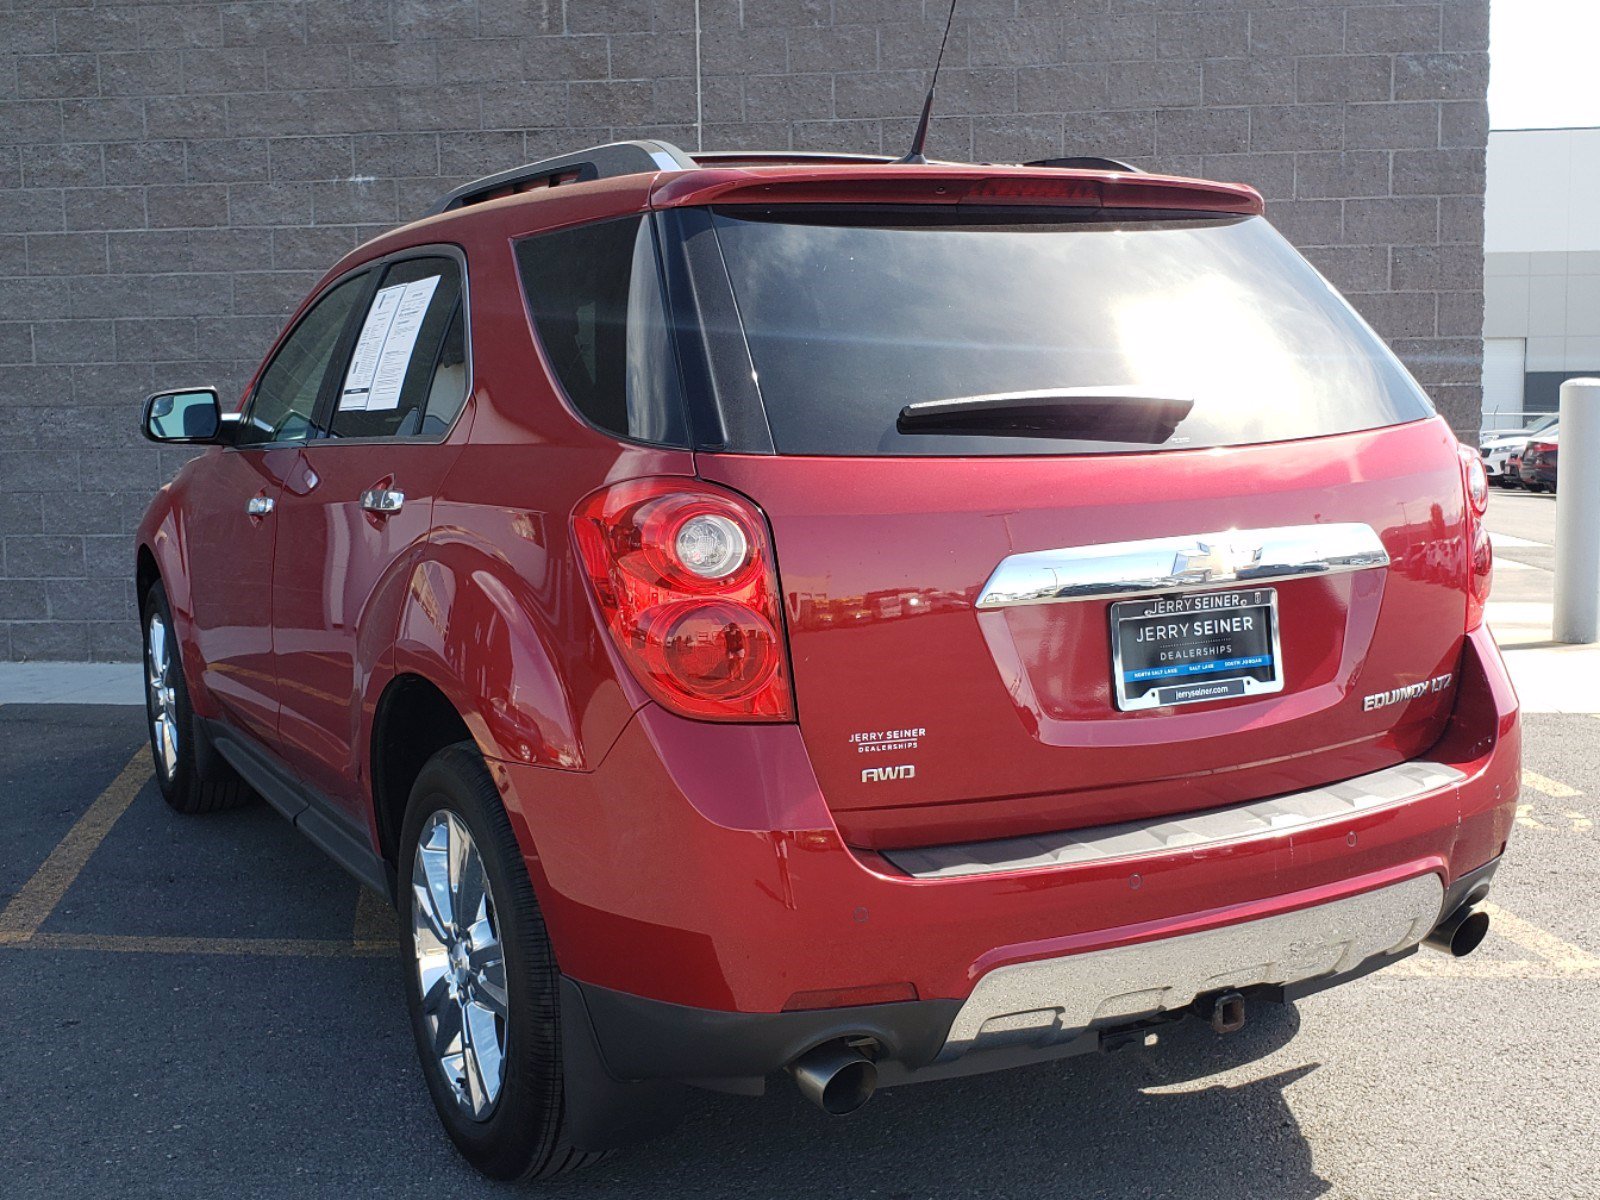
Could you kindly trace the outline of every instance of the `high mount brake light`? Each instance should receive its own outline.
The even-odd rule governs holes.
[[[1480,455],[1470,447],[1462,446],[1460,452],[1464,491],[1467,503],[1466,524],[1469,557],[1468,566],[1468,600],[1466,626],[1469,632],[1479,627],[1483,622],[1486,604],[1491,590],[1493,569],[1493,550],[1490,536],[1482,521],[1489,502],[1488,480]]]
[[[686,716],[717,721],[785,721],[794,718],[774,561],[764,516],[746,499],[695,480],[659,478],[628,481],[601,489],[580,502],[573,519],[575,541],[608,630],[635,678],[662,706]]]

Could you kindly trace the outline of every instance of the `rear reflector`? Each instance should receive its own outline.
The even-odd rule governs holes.
[[[919,1000],[919,995],[915,986],[909,982],[796,992],[784,1004],[783,1011],[793,1011],[850,1007],[864,1005]]]

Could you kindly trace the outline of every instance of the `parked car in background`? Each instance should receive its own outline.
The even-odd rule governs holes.
[[[1480,436],[1479,451],[1490,483],[1504,487],[1518,487],[1522,485],[1516,466],[1510,462],[1514,458],[1520,461],[1521,451],[1531,437],[1549,431],[1553,432],[1559,414],[1549,414],[1521,429],[1486,432]]]
[[[1194,1015],[1227,1034],[1257,1005],[1290,1002],[1433,946],[1459,956],[1486,933],[1485,898],[1513,827],[1520,776],[1518,704],[1483,614],[1492,572],[1485,473],[1389,349],[1269,223],[1254,189],[1115,169],[899,162],[845,155],[697,153],[636,141],[531,164],[456,190],[431,215],[354,249],[316,284],[227,421],[212,389],[163,392],[146,402],[147,437],[203,447],[153,499],[136,538],[150,733],[160,790],[177,811],[199,814],[259,793],[401,913],[406,1000],[425,1082],[443,1126],[467,1160],[496,1179],[554,1175],[673,1122],[687,1085],[752,1096],[785,1071],[827,1113],[852,1112],[883,1086],[938,1080],[1146,1041],[1150,1029]]]
[[[1519,458],[1518,473],[1523,486],[1533,492],[1556,491],[1557,485],[1559,430],[1553,426],[1548,432],[1528,441]]]

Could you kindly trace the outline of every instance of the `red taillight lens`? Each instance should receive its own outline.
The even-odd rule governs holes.
[[[1488,480],[1480,456],[1470,448],[1463,446],[1460,451],[1464,489],[1467,502],[1466,524],[1467,542],[1469,551],[1467,625],[1468,632],[1477,628],[1482,624],[1492,584],[1493,552],[1490,536],[1482,522],[1489,500]]]
[[[640,684],[663,706],[686,716],[721,721],[784,721],[793,717],[774,561],[764,517],[747,499],[693,480],[666,478],[629,481],[601,489],[581,502],[574,516],[574,539],[611,636]]]

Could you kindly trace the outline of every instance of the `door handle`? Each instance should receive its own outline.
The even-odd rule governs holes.
[[[363,492],[360,501],[362,508],[369,512],[381,514],[390,514],[400,511],[405,501],[405,494],[400,490],[374,488]]]
[[[247,513],[254,517],[263,517],[270,514],[276,505],[273,498],[265,496],[254,496],[247,503]]]

